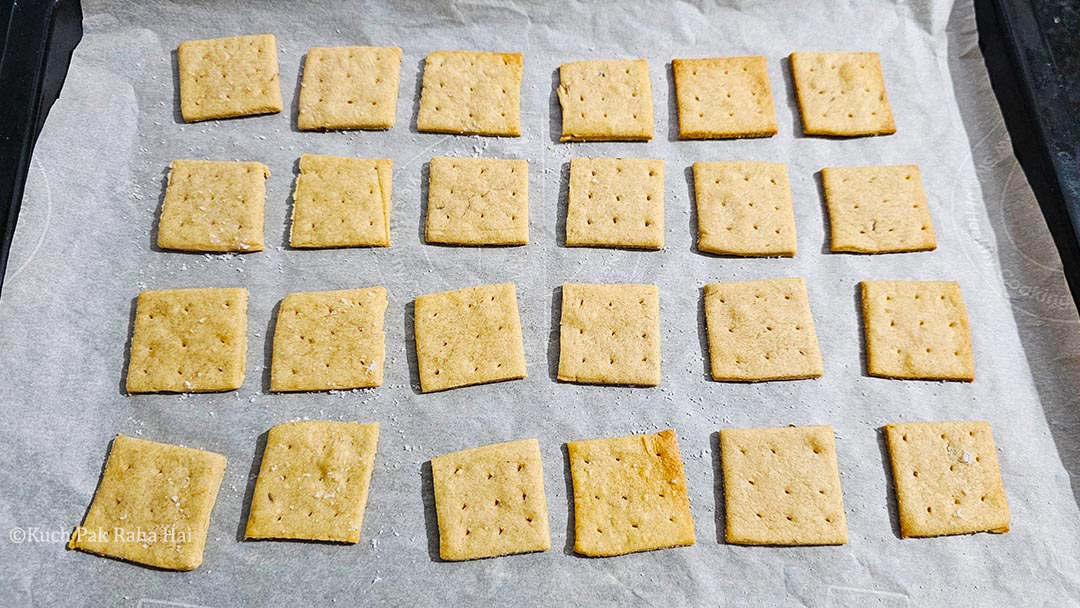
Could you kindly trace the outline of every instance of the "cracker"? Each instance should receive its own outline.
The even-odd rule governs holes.
[[[832,427],[824,426],[745,429],[722,429],[719,434],[725,503],[727,543],[759,545],[830,545],[847,544],[847,530]]]
[[[698,219],[698,250],[710,253],[745,256],[777,256],[790,257],[796,255],[797,245],[792,199],[786,165],[781,163],[759,162],[694,162],[693,167],[694,187]]]
[[[464,450],[433,458],[431,465],[440,541],[440,558],[451,561],[478,559],[505,555],[549,550],[551,546],[541,458],[537,439],[526,439]]]
[[[271,379],[271,392],[341,390],[381,386],[385,363],[384,320],[387,303],[386,291],[382,286],[363,289],[288,294],[280,305],[274,334]]]
[[[654,285],[610,284],[563,284],[560,329],[560,351],[558,379],[562,381],[597,384],[656,386],[660,381],[660,344],[658,288]]]
[[[893,115],[886,95],[879,54],[870,52],[795,52],[790,55],[790,63],[805,135],[857,136],[891,134],[896,131]]]
[[[884,430],[889,453],[902,537],[925,537],[983,532],[1005,533],[1009,531],[1010,516],[999,467],[991,426],[988,422],[916,422],[888,424]]]
[[[431,392],[478,384],[525,378],[526,372],[522,335],[514,283],[502,283],[418,296],[415,301],[414,324],[419,377],[422,392]]]
[[[117,435],[112,444],[102,477],[83,523],[74,532],[68,544],[69,548],[168,570],[193,570],[202,563],[209,521],[226,465],[226,457],[216,453]]]
[[[379,435],[379,423],[365,423],[303,420],[275,425],[268,433],[265,450],[253,493],[245,535],[249,539],[295,539],[355,543],[359,542]]]
[[[246,334],[248,291],[241,288],[197,288],[167,290],[143,291],[138,296],[126,383],[128,393],[175,392],[209,392],[235,390],[242,385],[245,371],[247,338]]]
[[[935,250],[936,242],[927,202],[918,168],[913,165],[828,168],[821,170],[822,182],[830,220],[831,248],[834,252],[884,253]]]
[[[758,381],[815,378],[823,375],[823,366],[804,280],[800,277],[746,282],[712,283],[704,287],[706,327],[709,347],[712,379],[720,381]]]
[[[356,129],[389,129],[395,124],[400,73],[401,49],[396,47],[354,47],[312,48],[307,52],[299,96],[297,123],[300,130]]]
[[[695,536],[682,462],[675,433],[669,429],[659,433],[615,438],[574,441],[567,444],[574,496],[575,552],[588,556],[611,556],[695,544]]]
[[[425,238],[430,243],[465,245],[523,245],[528,243],[528,163],[524,160],[499,160],[495,159],[434,157],[430,160],[427,216]]]
[[[560,82],[557,92],[562,112],[562,141],[647,141],[653,137],[653,110],[651,85],[647,61],[643,59],[631,60],[596,60],[567,63],[560,66]]]
[[[263,34],[212,39],[184,41],[177,48],[181,113],[186,122],[281,112],[282,106],[276,39],[272,34]]]
[[[290,237],[290,246],[298,248],[364,247],[388,247],[390,243],[390,216],[392,181],[392,159],[377,160],[305,154],[300,158],[300,172],[296,180]]]
[[[458,51],[438,51],[429,54],[425,61],[420,104],[417,119],[417,129],[422,132],[503,136],[520,136],[520,90],[523,68],[523,59],[521,53],[501,53]]]
[[[862,281],[862,309],[866,343],[867,371],[872,376],[906,379],[951,380],[973,381],[975,374],[969,324],[958,282],[910,281]]]
[[[573,158],[571,162],[566,228],[566,246],[613,247],[660,250],[664,243],[664,161],[657,160],[611,158]]]
[[[763,56],[693,59],[674,59],[672,63],[678,116],[679,134],[680,139],[715,139],[757,137],[768,137],[777,134],[777,122],[771,91],[766,61]]]
[[[264,234],[265,180],[271,175],[269,170],[263,163],[195,160],[173,160],[171,165],[159,223],[157,242],[160,249],[206,252],[256,252],[264,249]]]

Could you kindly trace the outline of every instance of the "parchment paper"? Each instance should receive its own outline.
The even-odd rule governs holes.
[[[0,308],[0,453],[1,603],[8,605],[229,606],[252,605],[705,605],[757,606],[1076,605],[1080,596],[1080,515],[1077,504],[1080,387],[1080,329],[1047,230],[1011,149],[985,75],[970,5],[941,2],[603,3],[478,1],[369,3],[85,1],[85,37],[74,54],[69,77],[37,145]],[[191,573],[162,572],[66,550],[62,542],[85,513],[116,432],[225,453],[230,463],[212,518],[203,567]],[[755,548],[724,545],[715,431],[724,426],[834,424],[851,542],[843,547]],[[248,500],[267,428],[297,418],[380,421],[382,436],[359,546],[285,542],[241,542]],[[573,556],[564,441],[668,429],[678,430],[697,529],[696,546],[607,559]],[[900,541],[879,428],[890,421],[986,418],[993,423],[1012,515],[1011,533]],[[426,460],[449,451],[522,437],[541,439],[554,549],[545,553],[464,563],[437,562],[437,536]],[[125,396],[122,385],[134,298],[141,289],[239,285],[250,289],[248,375],[242,390],[218,395]],[[371,391],[277,395],[267,394],[273,307],[289,292],[377,285],[388,288],[386,384]],[[699,289],[707,281],[806,276],[827,373],[821,380],[742,385],[708,381]],[[958,279],[970,311],[978,378],[973,384],[889,381],[865,376],[856,290],[858,280]],[[423,396],[417,392],[410,303],[419,294],[501,281],[517,283],[529,379]],[[654,390],[556,384],[559,285],[565,282],[653,282],[661,288],[664,383]],[[258,160],[268,164],[266,251],[243,256],[206,256],[157,251],[154,233],[168,162],[175,158]],[[790,165],[800,252],[793,260],[718,258],[695,252],[690,165],[697,160],[777,160]],[[921,167],[940,246],[936,252],[869,256],[830,254],[816,172],[827,165],[913,163]],[[300,251],[285,248],[296,160],[305,152],[395,159],[391,249]],[[421,243],[427,160],[434,154],[529,159],[531,244],[523,248],[446,248]],[[661,158],[667,162],[666,247],[661,253],[567,248],[562,245],[568,159],[587,155]],[[504,139],[418,134],[414,128],[422,59],[429,51],[455,48],[525,52],[522,138]],[[184,39],[264,32],[277,34],[286,111],[279,115],[186,125],[178,117],[174,48]],[[299,133],[294,126],[300,64],[308,47],[353,44],[399,45],[404,51],[397,127],[387,132]],[[781,134],[763,140],[676,142],[670,59],[759,53],[767,56]],[[842,140],[802,136],[785,56],[793,50],[879,50],[898,129],[895,136]],[[560,144],[556,68],[567,60],[647,57],[656,109],[656,138],[650,143]]]

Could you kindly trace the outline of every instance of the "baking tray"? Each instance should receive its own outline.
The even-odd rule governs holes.
[[[82,13],[80,0],[51,0],[30,2],[0,1],[0,81],[0,154],[0,260],[0,294],[6,270],[9,250],[20,208],[29,165],[37,137],[52,105],[60,93],[73,50],[82,38]]]
[[[41,544],[0,544],[9,567],[0,573],[0,603],[218,606],[357,602],[392,605],[789,605],[812,606],[1065,603],[1080,596],[1080,520],[1066,474],[1076,435],[1064,439],[1060,417],[1080,392],[1080,328],[1058,267],[1053,275],[1072,325],[1029,324],[1000,290],[1000,267],[1028,276],[1004,254],[966,264],[963,255],[999,225],[969,235],[965,221],[996,221],[991,207],[1004,199],[1053,256],[1057,254],[1019,171],[1025,197],[993,197],[984,175],[1002,176],[1016,165],[977,51],[972,4],[938,1],[828,3],[803,11],[799,3],[625,2],[614,17],[605,3],[518,4],[508,0],[404,1],[393,4],[328,0],[304,5],[265,0],[257,5],[187,1],[84,0],[86,36],[76,50],[67,83],[37,146],[12,257],[13,270],[0,309],[0,397],[2,454],[16,466],[0,469],[0,524],[69,532],[89,503],[109,440],[116,432],[217,451],[230,458],[202,568],[190,573],[162,573]],[[184,124],[175,114],[175,47],[184,38],[264,31],[279,33],[283,74],[295,95],[303,50],[315,45],[391,42],[405,46],[399,126],[385,133],[299,134],[289,113],[221,123]],[[852,542],[843,548],[753,548],[723,544],[723,506],[716,474],[716,428],[789,424],[835,423]],[[242,527],[266,428],[295,417],[379,421],[384,430],[360,546],[242,542]],[[573,557],[564,441],[670,428],[679,431],[699,537],[695,547],[599,560]],[[989,418],[994,424],[1015,525],[1012,533],[910,541],[899,540],[878,431],[886,421]],[[430,478],[422,463],[452,450],[532,435],[540,436],[554,549],[546,553],[458,564],[439,563]],[[251,287],[249,377],[242,390],[229,394],[125,396],[121,384],[133,297],[143,288],[240,285]],[[376,392],[270,395],[265,388],[274,305],[286,292],[387,283],[393,298],[387,321],[387,383]],[[736,386],[708,382],[698,303],[703,282],[807,274],[828,372],[825,380]],[[887,381],[863,376],[855,282],[874,278],[959,279],[968,295],[980,377],[974,384]],[[531,375],[525,380],[429,395],[416,393],[410,304],[416,294],[516,278]],[[565,282],[659,282],[666,377],[658,390],[556,384],[558,286]],[[266,159],[275,174],[268,183],[269,248],[255,256],[203,256],[154,251],[152,233],[169,159],[189,156]],[[710,258],[693,250],[689,163],[730,157],[790,161],[801,237],[800,255],[788,261]],[[395,247],[385,251],[296,252],[284,247],[295,157],[305,151],[367,156],[378,149],[395,159]],[[517,250],[432,248],[420,236],[425,158],[444,154],[529,157],[537,244]],[[938,252],[882,256],[829,255],[816,171],[836,163],[915,162],[925,167],[941,244]],[[669,162],[668,247],[663,252],[579,251],[559,246],[568,157],[583,154],[661,156]],[[519,141],[416,134],[413,122],[423,55],[451,45],[526,51],[523,104],[533,125]],[[768,54],[783,130],[776,138],[733,142],[675,142],[667,65],[673,56],[760,52]],[[900,122],[897,136],[838,141],[800,136],[785,57],[791,49],[825,47],[891,51],[885,67]],[[558,145],[557,65],[576,58],[639,55],[650,58],[658,103],[658,139],[650,144]],[[955,110],[972,99],[985,104],[972,113]]]
[[[1035,194],[1060,255],[1066,279],[1075,302],[1080,302],[1080,143],[1080,43],[1080,3],[1075,0],[977,0],[975,4],[980,43],[995,94],[1000,105],[1016,155]]]

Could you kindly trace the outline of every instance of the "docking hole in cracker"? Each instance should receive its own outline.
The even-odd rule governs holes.
[[[197,568],[202,562],[210,518],[226,465],[226,457],[212,452],[117,435],[112,443],[102,477],[83,523],[75,530],[68,544],[69,548],[163,569],[188,571]]]
[[[191,160],[173,160],[171,164],[159,222],[157,244],[162,249],[199,252],[229,252],[244,253],[262,251],[264,247],[264,234],[265,181],[270,175],[269,169],[260,162],[245,162]]]
[[[414,325],[419,378],[422,392],[432,392],[478,384],[525,378],[526,370],[520,321],[514,283],[502,283],[424,295],[415,298]]]
[[[471,560],[530,552],[547,551],[551,545],[542,466],[538,442],[533,438],[463,450],[433,458],[431,464],[440,542],[440,558],[450,561]]]
[[[726,539],[728,543],[754,545],[830,545],[847,544],[847,530],[832,427],[824,426],[742,429],[722,429],[719,434],[726,520]]]
[[[183,41],[177,49],[181,113],[186,122],[191,122],[281,112],[282,106],[276,39],[272,34]]]
[[[575,552],[587,556],[610,556],[695,544],[695,536],[682,462],[675,433],[669,429],[655,434],[567,442],[574,496]]]
[[[379,423],[364,424],[352,422],[303,420],[278,424],[270,429],[252,498],[245,534],[246,539],[288,539],[352,543],[359,542],[379,436]]]
[[[229,391],[242,386],[245,371],[247,338],[246,334],[248,291],[240,288],[197,288],[187,289],[144,291],[138,295],[126,382],[127,393],[174,392],[179,393]]]

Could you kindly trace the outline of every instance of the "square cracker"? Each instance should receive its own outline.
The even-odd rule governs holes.
[[[209,392],[233,390],[242,386],[246,364],[248,291],[241,288],[197,288],[167,290],[143,291],[138,296],[126,383],[128,393],[177,392]]]
[[[392,159],[377,160],[305,154],[300,158],[300,172],[296,181],[289,245],[296,248],[314,248],[379,246],[386,247],[390,245],[390,216],[392,181]]]
[[[271,174],[266,164],[252,162],[175,160],[168,165],[168,183],[165,187],[165,198],[161,205],[161,218],[158,223],[158,247],[185,252],[230,252],[245,253],[262,251],[262,224],[266,202],[266,180]]]
[[[74,531],[68,548],[169,570],[193,570],[202,563],[209,521],[226,465],[226,457],[211,452],[117,435],[112,444],[101,480],[82,525]]]
[[[643,59],[631,60],[593,60],[568,63],[560,66],[560,82],[557,92],[562,112],[562,141],[647,141],[653,137],[653,110],[651,85],[647,61]]]
[[[832,427],[824,426],[745,429],[724,429],[719,432],[726,518],[726,539],[728,543],[755,545],[826,545],[847,544],[847,530]]]
[[[415,298],[414,325],[420,383],[422,392],[432,392],[478,384],[525,378],[526,372],[522,335],[514,283],[502,283],[424,295]]]
[[[973,381],[975,372],[968,318],[958,282],[911,281],[862,281],[862,309],[866,342],[867,370],[870,375],[888,378]]]
[[[177,49],[181,113],[186,122],[281,112],[282,106],[276,40],[272,34],[183,41]]]
[[[574,496],[575,552],[588,556],[612,556],[664,548],[694,545],[695,536],[682,462],[675,433],[669,429],[656,434],[638,435],[615,438],[574,441],[567,444]]]
[[[800,277],[746,282],[713,283],[704,286],[706,327],[710,356],[712,379],[720,381],[757,381],[814,378],[823,375],[823,366],[804,280]]]
[[[433,458],[431,464],[440,542],[440,558],[453,561],[477,559],[513,554],[548,550],[551,546],[541,458],[537,439],[526,439],[464,450]]]
[[[365,423],[304,420],[279,424],[270,429],[252,498],[245,536],[250,539],[295,539],[355,543],[359,541],[379,435],[379,423]]]
[[[612,284],[563,284],[560,329],[560,352],[558,377],[560,381],[600,384],[655,386],[660,383],[660,341],[658,288],[654,285]]]
[[[256,252],[264,249],[264,234],[265,181],[270,175],[269,169],[260,162],[245,162],[191,160],[173,160],[171,165],[159,223],[157,243],[161,249],[204,252]]]
[[[759,162],[694,162],[693,167],[694,187],[698,219],[698,250],[710,253],[745,256],[795,256],[797,244],[792,198],[786,165],[781,163]]]
[[[896,131],[893,115],[886,95],[879,55],[871,52],[795,52],[790,55],[790,63],[805,134],[811,135],[856,136],[891,134]]]
[[[902,537],[922,537],[961,534],[985,531],[1000,533],[1009,532],[1010,516],[1002,481],[991,426],[988,422],[916,422],[888,424],[885,428]]]
[[[899,166],[876,166],[825,168],[821,173],[824,192],[829,214],[832,252],[882,253],[935,250],[936,242],[927,202],[918,168],[913,165]]]
[[[528,163],[524,160],[502,160],[496,159],[435,157],[430,160],[427,216],[425,238],[427,242],[462,245],[523,245],[528,243]]]
[[[384,320],[387,303],[386,291],[382,286],[362,289],[288,294],[280,305],[274,334],[271,379],[271,392],[341,390],[381,386],[385,363]]]
[[[571,160],[566,227],[566,246],[612,247],[660,250],[664,243],[664,162],[660,160],[613,158],[575,158]]]
[[[523,68],[523,59],[521,53],[502,53],[459,51],[437,51],[428,55],[425,61],[420,104],[417,119],[417,129],[422,132],[503,136],[520,136],[520,90]]]
[[[297,126],[302,130],[359,129],[389,129],[395,124],[400,73],[401,49],[396,47],[355,47],[310,48],[305,61],[298,104]]]
[[[678,115],[680,139],[715,139],[771,136],[777,134],[777,121],[770,86],[766,60],[763,56],[693,59],[674,59],[672,63]]]

